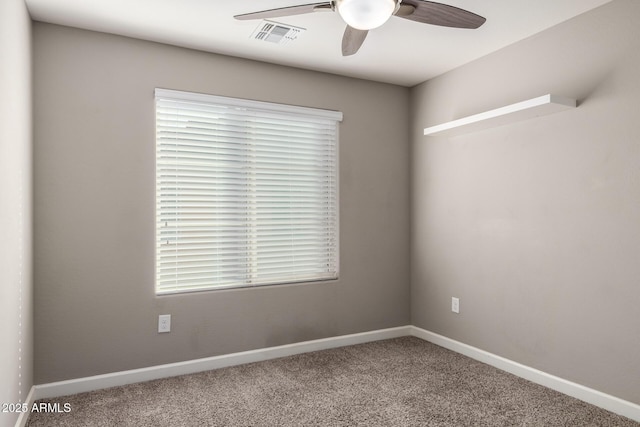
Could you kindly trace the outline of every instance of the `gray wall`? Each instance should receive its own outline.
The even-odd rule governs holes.
[[[87,31],[38,23],[34,25],[35,154],[35,372],[37,384],[339,335],[409,324],[409,92],[406,88],[259,63]],[[154,296],[154,87],[174,89],[338,110],[345,114],[340,129],[340,177],[341,277],[336,282],[208,292],[159,297]],[[157,315],[172,313],[172,333],[157,334]]]
[[[618,0],[416,87],[412,89],[412,324],[635,403],[640,403],[640,285],[640,117],[637,110],[640,97],[640,1]],[[422,136],[422,128],[544,94],[551,93],[579,99],[578,109],[452,138]],[[450,311],[452,295],[460,298],[461,313],[457,315]]]
[[[31,161],[32,140],[31,133],[31,22],[23,0],[1,0],[0,5],[0,96],[0,403],[13,403],[24,402],[33,382],[32,335],[32,239],[31,210],[32,206],[31,177],[32,172]],[[0,413],[0,427],[13,426],[18,417],[18,413]]]

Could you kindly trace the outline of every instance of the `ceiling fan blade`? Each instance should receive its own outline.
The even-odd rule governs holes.
[[[397,8],[395,12],[394,13],[395,16],[405,17],[410,15],[413,14],[416,9],[415,7],[409,4],[403,3],[401,3]]]
[[[397,12],[396,16],[418,22],[434,25],[449,27],[471,29],[475,29],[483,25],[487,19],[469,11],[452,6],[440,3],[424,0],[403,0],[400,10],[401,11],[403,6],[412,6],[416,9],[408,15]]]
[[[351,27],[347,25],[343,36],[342,43],[342,56],[349,56],[355,54],[359,50],[367,36],[369,30],[359,30]]]
[[[333,6],[331,1],[327,1],[325,2],[317,3],[293,6],[281,8],[260,11],[237,15],[234,16],[235,19],[242,20],[264,19],[287,16],[297,15],[323,11],[333,11]]]

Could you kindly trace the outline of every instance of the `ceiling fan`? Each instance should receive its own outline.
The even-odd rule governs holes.
[[[338,12],[347,25],[342,41],[342,55],[347,56],[355,54],[363,43],[369,31],[382,25],[392,16],[428,24],[455,28],[476,29],[485,23],[485,18],[463,9],[440,3],[424,0],[329,0],[323,2],[285,7],[237,15],[233,17],[239,20],[261,19],[297,15],[318,12]]]

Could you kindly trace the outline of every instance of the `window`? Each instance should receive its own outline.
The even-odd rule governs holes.
[[[157,294],[337,279],[338,275],[337,136],[342,113],[330,111],[159,89],[156,89],[156,288]]]

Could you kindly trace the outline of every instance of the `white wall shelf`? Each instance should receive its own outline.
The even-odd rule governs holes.
[[[549,94],[485,112],[429,127],[424,129],[424,136],[434,135],[443,135],[452,136],[499,126],[531,118],[554,113],[576,107],[576,100]]]

